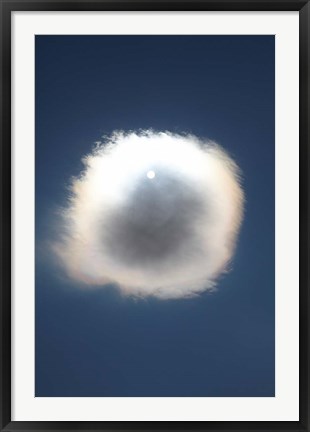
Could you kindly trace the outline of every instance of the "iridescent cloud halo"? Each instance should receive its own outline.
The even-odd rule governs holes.
[[[242,221],[244,200],[238,167],[222,148],[213,142],[201,140],[192,135],[181,135],[168,132],[139,131],[126,133],[118,131],[98,144],[94,150],[83,159],[85,168],[80,175],[72,180],[67,207],[61,211],[62,226],[60,238],[54,246],[54,250],[69,277],[86,287],[94,285],[101,287],[111,284],[117,285],[123,294],[143,297],[154,296],[166,299],[192,296],[203,291],[213,289],[218,276],[228,269],[233,255],[240,226]]]

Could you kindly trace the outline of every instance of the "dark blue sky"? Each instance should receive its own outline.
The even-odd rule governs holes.
[[[274,36],[36,36],[36,346],[36,396],[274,396],[274,108]],[[53,214],[56,208],[65,203],[70,176],[78,174],[82,167],[81,158],[90,151],[95,141],[117,129],[128,130],[149,128],[190,133],[215,140],[229,152],[241,167],[246,198],[245,218],[231,272],[220,279],[216,293],[205,293],[197,298],[165,301],[156,299],[138,300],[123,297],[112,287],[90,291],[77,289],[73,283],[62,278],[50,261],[45,243],[56,231]]]

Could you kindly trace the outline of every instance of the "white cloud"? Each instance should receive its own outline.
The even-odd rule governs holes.
[[[87,286],[92,285],[103,287],[108,284],[117,284],[124,294],[144,297],[152,295],[166,299],[171,298],[186,297],[213,288],[217,277],[226,270],[233,254],[243,212],[243,194],[239,181],[238,168],[224,150],[214,143],[201,141],[193,135],[178,135],[167,132],[144,131],[126,133],[118,132],[96,146],[92,153],[84,158],[85,169],[78,178],[73,179],[67,208],[62,211],[62,234],[54,249],[69,277]]]

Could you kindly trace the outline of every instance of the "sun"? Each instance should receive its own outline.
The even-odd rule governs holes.
[[[147,172],[147,177],[150,179],[154,179],[156,175],[154,171],[152,170],[151,170]]]

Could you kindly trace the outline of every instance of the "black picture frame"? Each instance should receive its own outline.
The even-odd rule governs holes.
[[[1,284],[0,297],[1,319],[1,358],[0,388],[1,410],[0,415],[2,431],[58,431],[77,430],[92,431],[105,430],[139,430],[166,431],[170,430],[245,431],[310,431],[309,412],[309,317],[308,234],[308,177],[310,161],[308,151],[310,121],[309,116],[309,38],[310,8],[308,0],[198,0],[154,0],[150,1],[142,0],[69,0],[65,1],[57,0],[0,0],[1,28],[1,127],[1,157]],[[300,296],[299,309],[300,315],[299,390],[300,406],[299,410],[300,420],[295,422],[267,422],[263,421],[243,422],[158,422],[154,421],[146,422],[109,422],[87,421],[83,422],[69,421],[11,421],[11,214],[11,13],[15,11],[110,11],[120,11],[298,11],[300,28],[299,64],[300,72],[299,106],[300,110],[299,122],[300,140],[299,144],[300,158],[300,237]]]

